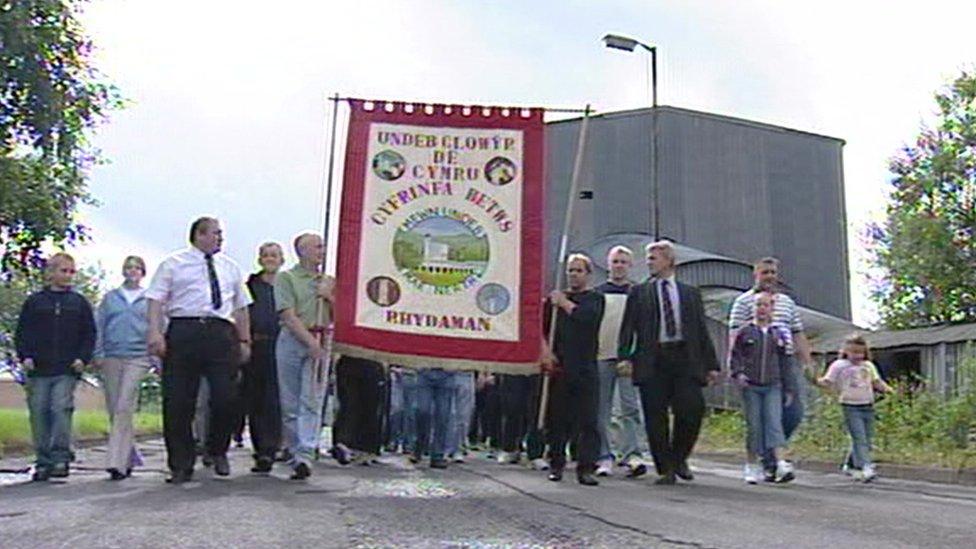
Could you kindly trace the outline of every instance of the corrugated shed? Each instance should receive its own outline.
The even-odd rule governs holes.
[[[951,343],[976,341],[976,323],[948,325],[902,330],[884,330],[864,334],[873,349],[890,348],[908,346],[929,346],[941,343]]]

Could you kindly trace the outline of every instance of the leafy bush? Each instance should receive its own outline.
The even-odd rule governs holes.
[[[976,355],[971,348],[957,368],[957,388],[955,394],[945,397],[928,390],[909,390],[918,384],[892,382],[896,392],[881,399],[875,405],[874,457],[877,461],[924,465],[933,465],[962,469],[974,462],[976,457]],[[843,411],[835,396],[820,391],[807,404],[806,418],[789,446],[794,457],[841,461],[850,444],[843,418]],[[704,449],[744,452],[745,422],[740,411],[711,413],[706,419],[702,438]]]

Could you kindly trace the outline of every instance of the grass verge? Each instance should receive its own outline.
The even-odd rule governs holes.
[[[29,449],[32,443],[28,411],[24,409],[0,409],[0,456],[9,451],[24,449]],[[75,439],[86,439],[107,437],[109,430],[109,420],[107,412],[102,411],[76,410],[73,416],[73,435]],[[140,435],[157,434],[162,432],[162,417],[160,411],[146,411],[136,413],[134,420],[136,434]]]

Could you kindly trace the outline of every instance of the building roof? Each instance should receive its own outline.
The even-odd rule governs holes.
[[[673,106],[660,105],[656,108],[662,113],[672,113],[701,118],[705,118],[754,128],[808,136],[838,142],[843,145],[847,143],[844,139],[768,123],[755,121],[742,118]],[[591,115],[591,118],[604,118],[608,119],[649,114],[653,111],[652,107],[641,108],[610,112]],[[559,120],[546,123],[549,125],[580,121],[582,117],[572,117]]]
[[[971,341],[976,341],[976,323],[968,324],[944,325],[902,330],[884,330],[873,332],[866,332],[864,335],[873,349],[879,349],[912,346],[930,346],[942,343],[957,343]]]

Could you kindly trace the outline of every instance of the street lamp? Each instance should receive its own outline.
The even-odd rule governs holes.
[[[657,75],[656,46],[650,46],[637,40],[624,36],[612,34],[608,34],[601,38],[607,48],[617,49],[632,52],[638,47],[650,52],[651,58],[651,64],[652,80],[651,84],[652,92],[652,106],[657,107]]]
[[[650,46],[633,38],[612,34],[606,34],[602,39],[606,47],[632,52],[639,47],[650,53],[652,78],[651,86],[652,96],[652,144],[651,148],[652,180],[653,233],[655,241],[660,240],[659,201],[658,152],[658,123],[657,100],[657,73],[656,46]]]

